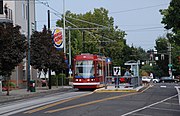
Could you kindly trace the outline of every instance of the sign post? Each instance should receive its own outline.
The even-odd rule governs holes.
[[[113,70],[114,76],[116,77],[115,80],[115,88],[118,87],[119,89],[119,80],[118,76],[122,75],[121,74],[121,67],[114,67]]]

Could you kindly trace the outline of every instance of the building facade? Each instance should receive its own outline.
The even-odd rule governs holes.
[[[33,30],[35,30],[35,0],[29,0],[29,20],[30,22],[28,27],[28,2],[27,0],[0,0],[0,23],[6,24],[7,23],[13,23],[14,26],[18,25],[21,26],[21,33],[25,35],[26,37],[28,34],[28,28],[30,29],[30,35],[31,35]],[[16,85],[16,87],[22,88],[27,86],[27,62],[26,58],[25,58],[22,63],[21,63],[15,68],[14,72],[12,72],[11,78],[11,82],[15,83]],[[31,78],[36,77],[36,71],[31,70]]]

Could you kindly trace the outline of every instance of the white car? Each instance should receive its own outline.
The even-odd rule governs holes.
[[[152,80],[153,79],[148,76],[142,76],[142,82],[149,83],[152,81]]]
[[[153,83],[159,83],[160,79],[157,77],[158,78],[153,78],[153,81],[152,79]]]

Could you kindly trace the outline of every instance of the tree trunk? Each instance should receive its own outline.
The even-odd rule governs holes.
[[[5,95],[9,96],[9,88],[10,90],[9,83],[9,78],[7,81],[7,85],[6,83],[7,87],[7,94]]]

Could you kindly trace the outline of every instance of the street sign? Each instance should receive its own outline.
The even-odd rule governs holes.
[[[121,67],[113,67],[114,76],[115,75],[121,75]]]
[[[106,58],[106,63],[109,64],[112,62],[111,58]]]
[[[69,73],[71,76],[72,72],[71,67],[69,70]]]
[[[168,64],[168,67],[172,67],[172,64]]]

